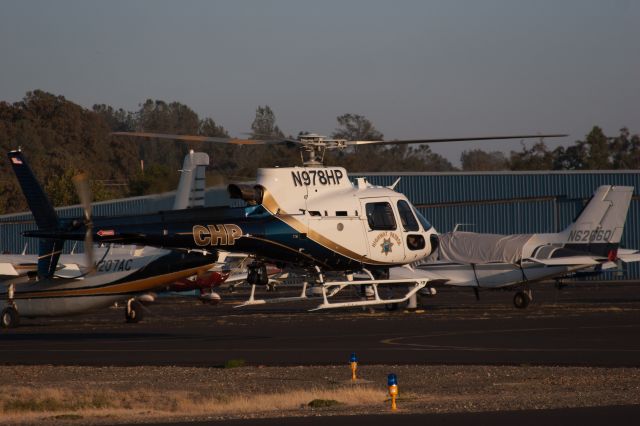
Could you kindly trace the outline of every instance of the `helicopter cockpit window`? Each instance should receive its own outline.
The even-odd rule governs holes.
[[[389,202],[385,202],[366,203],[366,214],[369,226],[371,230],[396,230],[396,223],[393,211]]]
[[[399,214],[404,231],[419,231],[419,225],[408,203],[404,200],[399,200],[397,204]]]
[[[418,219],[422,225],[424,229],[424,231],[427,231],[432,228],[432,226],[427,220],[418,210],[414,210]]]

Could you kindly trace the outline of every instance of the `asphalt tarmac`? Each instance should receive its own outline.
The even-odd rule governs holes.
[[[356,309],[307,313],[314,304],[232,308],[247,292],[221,293],[225,301],[219,306],[205,305],[192,298],[162,297],[150,307],[142,323],[125,324],[123,308],[111,308],[85,315],[65,318],[23,319],[20,328],[0,331],[0,364],[109,365],[152,365],[219,366],[232,359],[241,359],[251,365],[318,365],[347,363],[350,354],[355,351],[362,364],[498,364],[620,366],[640,366],[640,283],[612,283],[602,284],[583,282],[558,290],[551,283],[534,286],[534,303],[526,310],[516,310],[511,303],[513,291],[483,292],[478,302],[469,289],[442,289],[436,298],[423,299],[424,310],[416,313],[388,312],[380,308],[372,313]],[[278,296],[288,295],[283,288]]]
[[[306,417],[272,418],[195,422],[173,423],[160,423],[148,426],[166,426],[220,424],[232,426],[270,426],[275,425],[284,426],[299,425],[310,426],[330,424],[336,426],[359,424],[370,426],[383,426],[395,424],[401,424],[405,426],[440,426],[477,425],[501,425],[538,426],[543,424],[562,425],[600,425],[605,424],[628,425],[635,425],[640,414],[640,406],[625,406],[586,407],[543,410],[532,410],[427,414],[405,414],[342,416],[321,417],[323,416]]]

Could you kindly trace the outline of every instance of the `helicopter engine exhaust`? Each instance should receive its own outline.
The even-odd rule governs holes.
[[[253,186],[249,185],[241,184],[228,184],[228,191],[231,199],[241,199],[248,203],[252,205],[261,204],[263,197],[263,190],[262,186],[258,185]]]

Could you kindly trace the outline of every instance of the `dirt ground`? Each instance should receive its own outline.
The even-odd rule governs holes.
[[[172,367],[120,367],[0,366],[0,424],[36,423],[55,424],[104,424],[158,421],[318,415],[389,413],[390,409],[386,386],[387,374],[396,373],[399,384],[398,411],[405,413],[425,413],[508,410],[640,404],[640,368],[549,367],[541,366],[397,366],[389,365],[359,366],[357,382],[351,383],[349,365],[337,366],[202,368]]]

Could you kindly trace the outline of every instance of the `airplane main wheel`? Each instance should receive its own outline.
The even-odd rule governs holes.
[[[13,328],[18,326],[20,318],[17,310],[13,307],[9,306],[2,310],[0,319],[2,328]]]
[[[513,301],[515,307],[519,309],[523,309],[527,308],[531,301],[531,297],[528,293],[521,291],[520,291],[515,294]]]
[[[138,300],[130,302],[130,308],[125,311],[126,323],[137,323],[143,319],[143,306]]]

